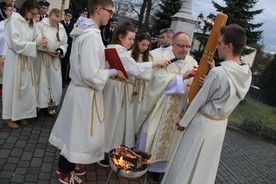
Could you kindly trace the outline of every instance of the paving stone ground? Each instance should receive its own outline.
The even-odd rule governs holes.
[[[13,184],[17,183],[32,184],[59,184],[58,177],[55,170],[59,156],[59,151],[47,142],[56,117],[46,117],[43,113],[39,113],[37,118],[29,120],[29,124],[24,127],[21,125],[19,129],[13,130],[8,128],[4,125],[3,120],[0,120],[0,184]],[[226,134],[223,148],[219,167],[215,184],[238,184],[242,183],[247,184],[276,184],[276,145],[272,144],[245,133],[228,128]],[[105,184],[111,169],[101,167],[96,164],[90,165],[86,165],[87,173],[84,178],[88,184]],[[144,184],[145,176],[138,179],[128,179],[120,177],[116,177],[115,173],[112,173],[109,183],[132,184]],[[146,179],[148,184],[156,184],[149,173]],[[1,112],[2,115],[2,107]]]

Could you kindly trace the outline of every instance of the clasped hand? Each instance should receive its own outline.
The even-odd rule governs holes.
[[[197,67],[193,67],[195,68],[193,69],[188,70],[182,75],[183,79],[188,79],[195,76],[197,71]]]
[[[179,122],[177,122],[176,125],[176,129],[179,131],[184,131],[185,129],[185,127],[181,126]]]
[[[163,67],[167,67],[171,62],[168,60],[159,60],[161,61],[157,61],[159,66]]]
[[[37,41],[36,44],[38,46],[47,47],[48,40],[47,37],[43,37],[43,38]]]
[[[56,58],[60,56],[60,51],[53,51],[47,50],[46,52],[53,57]]]
[[[117,73],[116,78],[117,78],[122,81],[124,82],[128,82],[128,80],[125,76],[123,72],[119,70],[117,70]]]
[[[206,62],[209,64],[210,68],[211,69],[215,67],[215,61],[214,60],[210,60]],[[202,75],[204,76],[200,77],[199,82],[200,86],[203,86],[206,75]]]

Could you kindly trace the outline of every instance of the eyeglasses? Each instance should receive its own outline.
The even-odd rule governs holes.
[[[109,12],[110,15],[113,15],[113,10],[112,10],[102,7],[102,9],[107,10],[105,11]]]
[[[33,16],[38,15],[38,13],[30,11],[29,11],[32,15]]]
[[[188,49],[192,47],[189,45],[182,45],[175,42],[173,43],[175,44],[182,49],[186,49],[184,48]]]

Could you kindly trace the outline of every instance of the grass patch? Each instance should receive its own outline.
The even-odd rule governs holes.
[[[250,97],[246,97],[244,101],[242,101],[232,113],[229,118],[229,122],[233,123],[239,127],[243,122],[246,117],[252,117],[262,121],[268,129],[271,129],[276,132],[276,108],[262,103]]]

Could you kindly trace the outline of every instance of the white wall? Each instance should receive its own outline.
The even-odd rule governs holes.
[[[61,10],[61,5],[63,0],[47,0],[50,4],[49,11],[53,8],[57,8]],[[67,9],[69,6],[69,1],[71,0],[64,0],[65,2],[64,9]]]

